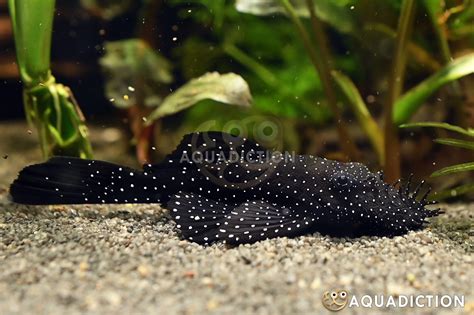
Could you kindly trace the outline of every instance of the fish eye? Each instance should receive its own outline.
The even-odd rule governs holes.
[[[339,294],[339,295],[341,298],[345,298],[347,295],[348,294],[344,291],[341,291]]]
[[[335,292],[331,292],[331,296],[332,298],[336,298],[337,297],[337,293]]]
[[[333,181],[337,187],[342,188],[346,188],[350,186],[351,186],[354,181],[354,179],[350,174],[340,173],[338,175],[337,173],[333,179]]]
[[[342,175],[338,177],[337,177],[336,181],[338,185],[343,186],[344,186],[348,185],[349,179],[347,176],[343,175]]]

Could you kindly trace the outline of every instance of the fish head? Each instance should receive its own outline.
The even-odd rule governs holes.
[[[379,235],[399,235],[419,228],[426,223],[425,219],[439,214],[440,210],[430,210],[425,207],[429,204],[426,200],[429,190],[421,199],[417,196],[420,190],[419,186],[414,192],[410,191],[411,177],[406,185],[395,186],[385,183],[382,172],[372,173],[365,165],[358,163],[337,163],[333,169],[325,175],[329,194],[325,194],[322,199],[326,207],[333,213],[337,213],[336,220],[352,227],[354,232],[362,234]]]

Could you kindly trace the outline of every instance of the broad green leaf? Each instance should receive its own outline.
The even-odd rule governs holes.
[[[332,26],[342,32],[347,33],[355,31],[357,28],[352,8],[354,7],[352,4],[357,2],[350,0],[314,0],[315,11],[319,18],[330,24]],[[236,0],[236,9],[241,12],[264,16],[268,15],[283,14],[287,12],[282,5],[280,0]],[[289,0],[298,15],[302,17],[309,17],[310,15],[306,5],[306,1],[302,0]]]
[[[441,144],[446,145],[463,148],[467,149],[474,150],[474,141],[467,141],[458,139],[450,138],[438,138],[440,139],[435,139],[434,142]]]
[[[150,46],[140,39],[130,39],[112,42],[105,43],[105,55],[99,60],[106,79],[105,90],[107,97],[112,101],[114,105],[120,108],[127,108],[134,105],[144,105],[150,107],[155,107],[162,103],[162,99],[159,92],[166,93],[165,87],[172,82],[171,67],[169,62],[157,52],[153,50]]]
[[[384,162],[384,146],[383,133],[369,112],[357,88],[350,78],[339,72],[333,70],[332,74],[334,79],[346,96],[349,102],[349,104],[355,115],[360,125],[369,138],[378,156],[380,162]]]
[[[396,125],[400,125],[408,121],[410,118],[429,97],[442,86],[448,83],[456,80],[464,76],[474,73],[474,53],[472,53],[454,60],[437,72],[407,92],[398,99],[394,105],[393,114],[393,120]]]
[[[442,176],[455,173],[470,171],[474,171],[474,162],[467,162],[469,163],[464,163],[446,167],[439,170],[431,174],[431,177],[435,177]]]
[[[227,104],[249,107],[252,99],[248,85],[242,77],[233,73],[224,74],[220,74],[216,72],[211,72],[190,81],[165,98],[160,106],[150,114],[147,120],[148,125],[155,120],[181,111],[205,99],[209,99]]]
[[[425,127],[429,127],[440,128],[459,133],[460,134],[472,137],[474,137],[474,129],[470,128],[466,129],[457,126],[442,122],[420,122],[416,123],[413,123],[403,124],[398,127],[403,128],[408,128]]]

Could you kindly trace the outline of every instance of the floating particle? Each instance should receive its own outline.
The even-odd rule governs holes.
[[[367,103],[374,103],[376,100],[375,96],[373,95],[368,95],[366,98]]]

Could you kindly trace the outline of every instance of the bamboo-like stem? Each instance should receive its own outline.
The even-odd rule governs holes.
[[[34,86],[46,82],[50,80],[50,59],[51,43],[53,20],[54,16],[55,0],[25,0],[21,1],[15,0],[9,0],[9,6],[14,35],[18,65],[22,81],[27,86]]]
[[[331,75],[330,56],[329,50],[327,47],[327,40],[323,31],[321,23],[314,13],[314,6],[311,0],[307,0],[307,4],[311,14],[311,18],[315,31],[316,41],[321,50],[319,54],[313,45],[310,36],[289,0],[279,0],[287,12],[294,25],[295,25],[302,39],[303,43],[312,63],[319,75],[330,107],[335,117],[337,130],[341,143],[342,149],[349,159],[356,160],[359,158],[360,154],[350,136],[340,110],[337,104],[337,99]]]
[[[390,76],[388,97],[384,115],[385,125],[385,176],[387,182],[391,182],[400,178],[401,172],[400,167],[400,144],[398,134],[398,128],[394,124],[392,119],[393,107],[395,103],[401,94],[403,87],[404,77],[406,66],[406,53],[414,17],[416,3],[415,0],[404,0],[402,4],[401,14],[399,20],[396,41],[396,46],[394,60],[392,70]]]
[[[41,148],[44,158],[55,155],[67,155],[85,158],[92,158],[92,152],[84,117],[70,89],[56,81],[50,70],[50,56],[55,0],[9,0],[9,7],[14,35],[17,59],[21,79],[24,85],[23,92],[23,100],[27,119],[30,124],[34,124],[38,131]]]

